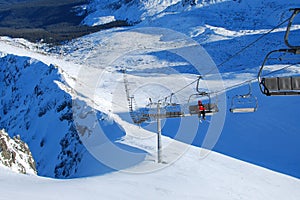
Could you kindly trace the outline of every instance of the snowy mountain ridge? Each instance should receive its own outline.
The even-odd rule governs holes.
[[[255,23],[260,23],[261,20],[266,20],[267,23],[274,21],[268,18],[269,14],[271,14],[276,21],[285,16],[282,12],[282,6],[286,7],[293,6],[293,2],[286,3],[281,1],[273,0],[262,1],[258,0],[251,1],[235,0],[142,0],[144,1],[136,0],[110,1],[92,0],[88,7],[89,15],[82,22],[88,25],[95,25],[104,23],[108,23],[104,20],[102,23],[101,19],[120,20],[126,20],[132,23],[139,23],[145,21],[144,25],[157,24],[157,20],[159,22],[161,18],[172,17],[177,20],[181,20],[176,16],[180,16],[188,17],[188,15],[195,15],[196,13],[202,18],[198,18],[198,23],[202,21],[204,16],[207,14],[205,10],[209,9],[215,9],[214,20],[218,18],[223,22],[222,18],[227,16],[220,14],[219,10],[225,11],[230,8],[233,12],[231,16],[233,19],[229,20],[225,23],[233,21],[247,21],[247,25]],[[246,18],[248,13],[257,15],[250,18]],[[204,10],[203,15],[197,11]],[[207,18],[203,20],[211,21],[212,19]],[[268,13],[271,9],[273,13]],[[187,25],[190,25],[188,21],[186,21]],[[231,24],[233,29],[235,24]],[[177,23],[175,21],[170,23]],[[184,26],[186,24],[180,24]],[[174,25],[172,28],[176,28]]]
[[[94,0],[90,2],[87,8],[90,14],[83,20],[83,23],[91,26],[103,24],[108,23],[115,20],[125,20],[132,24],[136,24],[145,21],[152,21],[162,17],[166,15],[175,15],[181,13],[188,13],[192,9],[210,6],[224,2],[226,2],[229,0],[164,0],[132,0],[112,1],[108,1]],[[242,1],[236,1],[239,3]]]

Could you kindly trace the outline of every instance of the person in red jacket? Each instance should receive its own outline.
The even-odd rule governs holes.
[[[205,109],[204,105],[203,105],[201,100],[198,101],[199,113],[199,118],[200,118],[202,114],[202,119],[205,120]]]

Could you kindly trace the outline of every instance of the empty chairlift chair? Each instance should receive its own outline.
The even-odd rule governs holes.
[[[257,110],[258,106],[258,102],[257,97],[252,94],[252,90],[251,83],[249,83],[249,91],[247,94],[239,95],[234,96],[231,101],[231,105],[230,112],[235,113],[249,113],[254,112]]]
[[[280,49],[278,50],[274,50],[267,54],[261,67],[258,74],[258,79],[260,88],[262,93],[268,96],[283,95],[300,95],[300,74],[298,73],[292,76],[283,76],[278,72],[282,72],[285,69],[289,68],[293,66],[300,66],[300,50],[296,49]],[[271,59],[273,63],[270,63],[270,67],[271,66],[281,65],[280,69],[275,70],[266,72],[265,67]],[[278,57],[272,57],[275,53]],[[276,73],[276,76],[272,76],[272,75]],[[278,63],[275,62],[278,61]]]
[[[167,103],[166,101],[165,106],[164,108],[166,112],[166,118],[171,118],[184,117],[184,112],[183,112],[180,104],[176,103],[175,104],[172,100],[172,98],[174,94],[173,92],[170,97],[170,102]]]
[[[149,109],[147,108],[137,108],[137,106],[134,97],[130,97],[129,100],[129,110],[130,116],[132,120],[134,123],[139,125],[145,122],[150,120],[149,111]],[[133,109],[133,105],[135,105],[136,109]]]
[[[184,117],[184,112],[182,112],[180,104],[172,103],[174,104],[170,104],[164,107],[166,108],[164,108],[166,111],[166,118],[171,118]]]

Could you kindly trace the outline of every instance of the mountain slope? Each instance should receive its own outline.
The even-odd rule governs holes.
[[[0,185],[1,192],[8,198],[34,198],[53,199],[63,196],[67,199],[99,198],[116,199],[266,199],[298,199],[300,183],[298,179],[203,149],[183,144],[173,139],[179,124],[190,120],[190,126],[184,127],[182,141],[196,133],[193,145],[204,147],[203,140],[208,127],[212,121],[210,117],[200,125],[198,118],[172,119],[163,123],[163,163],[156,163],[156,134],[156,123],[139,127],[133,125],[128,114],[128,106],[124,89],[124,81],[120,70],[123,66],[128,70],[131,92],[138,97],[137,105],[141,107],[145,106],[149,98],[158,99],[182,88],[182,86],[195,80],[198,72],[186,60],[169,50],[177,50],[195,43],[183,42],[178,34],[165,35],[155,29],[147,29],[148,26],[163,26],[174,29],[194,38],[204,46],[218,64],[282,21],[280,14],[289,15],[284,6],[286,2],[268,0],[263,2],[255,1],[251,3],[244,1],[203,1],[192,7],[183,7],[180,1],[145,1],[156,2],[153,7],[160,11],[141,19],[141,10],[148,15],[145,4],[138,4],[139,1],[121,1],[121,6],[117,10],[107,7],[110,16],[115,13],[126,16],[124,10],[134,8],[141,23],[133,27],[109,30],[89,35],[52,49],[36,49],[34,44],[26,43],[24,48],[22,41],[9,39],[0,41],[2,51],[21,56],[28,56],[49,64],[54,64],[59,67],[54,69],[55,73],[42,88],[50,94],[43,96],[43,101],[35,101],[32,105],[38,112],[31,111],[32,117],[30,121],[45,127],[45,123],[50,121],[59,122],[48,125],[58,129],[59,136],[53,138],[52,130],[47,132],[45,148],[55,147],[55,156],[49,149],[47,155],[39,146],[36,152],[44,154],[39,158],[46,158],[49,154],[56,163],[49,166],[46,176],[54,177],[53,172],[58,172],[60,178],[92,176],[114,171],[99,164],[96,159],[99,154],[88,153],[73,132],[68,132],[73,122],[67,119],[60,122],[60,115],[56,104],[40,117],[47,122],[36,121],[41,107],[36,107],[54,98],[58,102],[62,101],[56,93],[68,100],[74,98],[79,111],[84,111],[78,118],[86,118],[90,112],[96,113],[97,122],[111,140],[109,144],[131,153],[143,152],[142,159],[119,171],[101,176],[70,180],[55,180],[38,177],[18,176],[4,170],[0,177],[6,185]],[[299,172],[299,160],[297,154],[299,148],[297,115],[292,107],[287,106],[282,114],[290,116],[277,119],[277,108],[283,104],[297,106],[299,97],[269,99],[260,95],[256,86],[253,93],[259,97],[259,109],[257,113],[242,115],[227,113],[231,96],[245,93],[244,86],[228,91],[226,102],[224,127],[214,150],[231,156],[285,173],[288,167],[281,165],[281,170],[276,169],[278,163],[288,162],[295,172]],[[255,79],[260,60],[269,49],[276,48],[283,44],[281,36],[284,30],[283,26],[266,37],[254,46],[219,68],[221,72],[224,82],[214,79],[210,81],[230,87],[245,81]],[[17,68],[13,61],[24,63],[23,57],[5,55],[3,65],[12,74]],[[14,118],[18,119],[15,124],[20,125],[23,131],[23,116],[12,111],[2,123],[15,134],[18,128],[5,123]],[[195,90],[193,84],[174,98],[180,103],[184,102]],[[4,93],[21,90],[16,80],[12,77]],[[112,158],[111,149],[106,149],[101,154],[121,164],[126,163],[126,158],[122,157]],[[36,130],[32,128],[27,139],[35,146],[41,145],[40,133],[35,133],[35,140],[29,137]],[[79,130],[93,135],[94,122],[91,118],[89,126]],[[35,97],[39,93],[34,84],[25,94]],[[4,95],[4,103],[15,108],[18,103],[10,102],[10,95]],[[92,147],[102,147],[102,141],[93,140]],[[263,14],[266,12],[277,16],[274,20]],[[43,80],[43,70],[35,76]],[[65,107],[61,112],[69,114],[70,110]],[[298,2],[292,1],[287,4],[295,6]],[[21,100],[27,99],[22,91]],[[147,168],[147,173],[138,170]],[[54,91],[46,90],[49,85]],[[49,68],[42,64],[44,71]],[[174,145],[172,149],[168,148],[170,144]],[[276,165],[270,168],[270,163]],[[6,79],[2,77],[4,85]],[[53,86],[53,79],[57,84]],[[11,86],[18,86],[16,90]],[[274,155],[281,155],[277,159]],[[43,159],[44,165],[48,163]],[[46,166],[41,166],[42,171]]]
[[[41,62],[31,58],[2,54],[0,61],[0,68],[1,92],[2,96],[0,104],[1,108],[0,119],[0,126],[8,131],[12,137],[20,134],[21,139],[27,142],[31,150],[37,165],[37,169],[38,175],[59,178],[68,178],[107,173],[114,170],[100,163],[92,157],[82,144],[78,134],[78,128],[73,119],[74,111],[72,106],[75,101],[84,107],[89,108],[85,103],[71,97],[72,93],[69,93],[63,90],[68,88],[67,84],[58,72],[58,69],[52,65],[48,66]],[[94,111],[98,115],[99,124],[114,131],[110,139],[113,141],[118,139],[123,134],[123,130],[119,128],[117,124],[113,123],[106,123],[106,119],[110,120],[105,114]],[[60,88],[59,85],[64,85],[64,88]],[[85,165],[86,161],[90,165]],[[85,135],[85,132],[80,133]]]
[[[21,198],[25,200],[34,198],[39,199],[55,199],[61,197],[74,200],[81,199],[95,199],[99,198],[108,199],[192,199],[221,199],[225,200],[240,199],[252,199],[263,200],[267,198],[274,199],[282,199],[297,200],[300,194],[299,192],[300,184],[299,179],[293,178],[264,169],[212,152],[209,156],[204,159],[199,159],[199,148],[192,147],[184,156],[173,165],[169,167],[154,173],[140,174],[130,174],[117,172],[103,176],[69,180],[56,180],[37,177],[20,176],[4,170],[0,168],[0,179],[3,180],[0,184],[0,190],[4,199],[17,198]]]
[[[250,1],[238,0],[198,0],[195,6],[183,5],[183,1],[176,0],[172,1],[162,0],[132,1],[121,1],[117,3],[113,1],[101,1],[95,0],[91,2],[90,14],[85,18],[84,22],[89,25],[101,23],[99,19],[108,16],[115,19],[120,19],[138,22],[137,27],[159,27],[168,28],[183,33],[199,42],[208,52],[217,65],[222,64],[219,68],[220,72],[231,71],[248,70],[252,68],[256,68],[260,66],[263,60],[264,55],[275,48],[281,48],[285,47],[283,40],[286,23],[245,50],[232,59],[223,63],[227,58],[232,56],[237,52],[261,36],[269,30],[273,28],[291,16],[290,8],[299,7],[300,5],[298,1],[294,0],[286,2],[281,0],[268,0],[264,1],[258,0]],[[300,20],[296,17],[297,25]],[[245,62],[252,59],[251,63]],[[295,36],[300,33],[298,30]],[[111,6],[115,4],[119,6]]]

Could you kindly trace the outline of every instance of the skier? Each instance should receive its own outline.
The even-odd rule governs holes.
[[[198,100],[199,114],[199,118],[200,118],[202,114],[202,119],[205,120],[205,109],[204,105],[203,105],[201,100]]]

